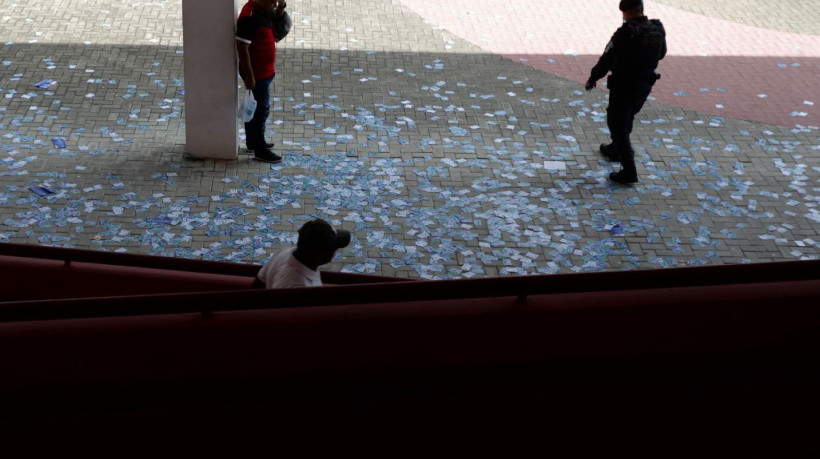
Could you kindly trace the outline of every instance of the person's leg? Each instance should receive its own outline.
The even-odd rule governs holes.
[[[648,97],[652,89],[652,85],[645,85],[637,88],[633,96],[632,105],[632,114],[633,122],[630,122],[629,127],[629,134],[631,134],[634,121],[634,117],[640,112]]]
[[[635,154],[631,142],[630,136],[633,129],[635,116],[640,112],[651,91],[651,86],[642,86],[635,89],[629,93],[629,107],[624,111],[623,116],[622,139],[618,141],[625,143],[620,157],[622,169],[613,180],[623,183],[631,183],[637,181],[637,171],[634,156]]]
[[[609,161],[614,162],[620,162],[620,156],[614,150],[612,143],[607,144],[600,144],[599,151],[602,156]]]
[[[253,91],[254,97],[257,103],[257,107],[253,117],[249,122],[245,123],[246,137],[246,142],[248,149],[253,151],[266,149],[265,132],[265,127],[270,111],[270,94],[269,96],[270,87],[273,77],[266,79],[257,81]]]
[[[629,129],[628,124],[631,111],[631,105],[628,91],[619,88],[610,91],[610,95],[609,104],[607,108],[607,123],[612,141],[609,146],[602,146],[602,152],[611,160],[620,160],[631,148],[629,141]]]

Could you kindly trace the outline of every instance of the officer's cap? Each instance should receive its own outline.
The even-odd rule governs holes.
[[[621,0],[620,3],[619,8],[621,11],[625,11],[639,7],[643,7],[643,3],[642,0]]]

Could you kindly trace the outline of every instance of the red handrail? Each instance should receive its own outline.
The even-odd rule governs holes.
[[[799,281],[815,281],[820,286],[820,260],[757,264],[694,267],[654,270],[567,274],[539,276],[456,280],[377,283],[365,285],[330,286],[322,288],[226,291],[220,292],[148,295],[119,297],[29,301],[0,303],[0,322],[145,315],[232,311],[374,303],[391,303],[407,301],[423,301],[539,295],[561,293],[676,288],[685,287]],[[784,290],[784,297],[790,293]]]
[[[7,243],[0,243],[0,255],[16,257],[56,260],[63,261],[67,263],[78,262],[107,265],[122,266],[178,271],[239,276],[254,278],[261,267],[260,265],[146,255],[97,251],[91,250]],[[411,281],[414,279],[395,278],[391,277],[360,274],[323,271],[322,278],[324,282],[335,284],[358,284]]]

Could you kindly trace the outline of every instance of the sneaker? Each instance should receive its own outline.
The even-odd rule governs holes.
[[[613,172],[609,174],[609,179],[616,183],[623,185],[630,185],[634,183],[638,182],[636,174],[629,174],[623,170],[617,172]]]
[[[620,157],[615,150],[612,144],[601,144],[599,148],[600,154],[607,160],[611,162],[620,162]]]
[[[266,143],[265,146],[265,148],[270,150],[271,149],[275,146],[274,145],[273,143]],[[247,147],[246,150],[248,152],[254,152],[255,150],[255,148]]]
[[[269,148],[264,150],[254,151],[254,158],[258,161],[266,162],[271,163],[278,163],[282,161],[282,157],[273,153]]]

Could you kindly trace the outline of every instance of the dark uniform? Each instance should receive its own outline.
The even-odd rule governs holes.
[[[612,161],[621,161],[622,171],[609,175],[613,180],[620,183],[632,183],[637,181],[634,153],[630,140],[635,115],[639,112],[647,99],[655,82],[661,77],[656,72],[659,61],[665,57],[667,51],[664,28],[660,21],[642,16],[625,22],[614,34],[605,51],[592,71],[587,85],[588,89],[611,70],[607,85],[610,90],[609,105],[607,109],[607,122],[613,144],[601,146],[601,153]]]

